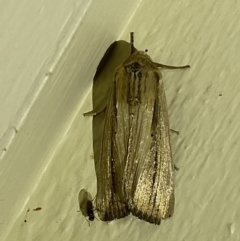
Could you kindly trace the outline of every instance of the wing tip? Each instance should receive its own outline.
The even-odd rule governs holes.
[[[132,215],[136,216],[137,217],[142,220],[143,220],[152,224],[159,225],[161,224],[161,217],[154,216],[152,215],[148,215],[148,214],[141,211],[141,210],[134,208],[136,209],[131,210]]]
[[[110,209],[112,208],[110,208],[107,210],[103,212],[99,211],[97,211],[98,213],[99,218],[103,221],[111,221],[116,219],[120,219],[125,217],[129,215],[130,214],[130,210],[126,207],[123,207],[119,209],[116,211]]]

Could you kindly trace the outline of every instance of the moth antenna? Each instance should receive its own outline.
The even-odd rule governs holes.
[[[130,38],[131,50],[131,54],[135,53],[134,52],[134,32],[130,32]]]

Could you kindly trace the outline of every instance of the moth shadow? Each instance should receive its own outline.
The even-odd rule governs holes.
[[[131,46],[128,42],[120,40],[115,42],[111,44],[105,53],[98,66],[93,82],[92,98],[93,106],[93,111],[99,113],[93,117],[93,146],[94,154],[95,170],[98,177],[99,173],[99,163],[101,147],[105,116],[105,111],[111,91],[112,86],[114,78],[114,73],[115,69],[129,57],[131,50]]]

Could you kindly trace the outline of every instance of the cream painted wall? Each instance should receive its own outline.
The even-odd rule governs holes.
[[[48,85],[42,89],[27,118],[2,162],[1,185],[0,211],[4,214],[0,221],[1,234],[7,241],[18,240],[108,240],[130,240],[199,241],[240,240],[240,191],[239,186],[240,154],[238,142],[240,138],[239,123],[240,85],[238,64],[240,60],[239,30],[240,26],[240,6],[238,1],[225,2],[217,1],[171,1],[142,1],[138,7],[135,2],[130,6],[117,0],[109,7],[110,1],[106,1],[100,5],[92,3],[82,21],[78,21],[79,26],[75,29],[73,37],[66,48],[60,47],[64,52],[63,57],[56,61],[56,66],[49,77]],[[163,71],[163,75],[168,103],[171,127],[181,132],[179,136],[172,135],[172,146],[175,163],[180,169],[176,174],[176,199],[175,212],[172,218],[162,222],[161,226],[154,226],[131,216],[108,223],[95,220],[89,228],[85,219],[78,211],[77,195],[81,188],[86,188],[94,196],[96,192],[96,180],[92,152],[91,118],[83,118],[82,113],[91,109],[91,101],[90,82],[98,63],[109,44],[114,40],[119,38],[129,41],[129,32],[135,30],[135,44],[138,49],[146,49],[154,61],[173,65],[190,64],[192,69],[185,71]],[[27,208],[43,207],[40,212],[29,211],[26,224],[24,221]],[[13,160],[18,160],[12,165],[8,164]],[[118,11],[107,11],[114,8]],[[83,40],[84,35],[89,41]]]
[[[43,87],[47,81],[47,77],[61,55],[66,45],[71,38],[79,22],[86,13],[91,1],[86,0],[80,1],[71,0],[69,1],[34,1],[24,0],[18,1],[2,2],[0,10],[0,29],[1,33],[0,42],[0,63],[1,67],[0,74],[0,87],[1,93],[0,106],[1,112],[0,125],[1,149],[6,148],[9,144],[12,134],[15,134],[13,128],[19,129],[27,115],[26,115]]]

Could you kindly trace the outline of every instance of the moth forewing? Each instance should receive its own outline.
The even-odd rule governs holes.
[[[116,129],[117,125],[116,121],[116,87],[114,81],[113,86],[106,109],[104,131],[103,129],[102,146],[98,170],[97,175],[97,186],[96,207],[99,217],[103,221],[110,221],[114,219],[118,219],[127,216],[129,213],[128,205],[124,200],[121,190],[122,186],[122,176],[123,170],[121,166],[120,161],[121,156],[116,148],[117,147],[116,140]]]
[[[121,69],[116,73],[117,111],[117,147],[125,147],[123,155],[122,153],[124,167],[122,190],[125,198],[133,215],[152,223],[160,224],[160,220],[168,217],[172,215],[174,202],[173,173],[173,164],[172,160],[166,99],[161,77],[161,73],[146,53],[139,51],[131,55],[124,63]]]

